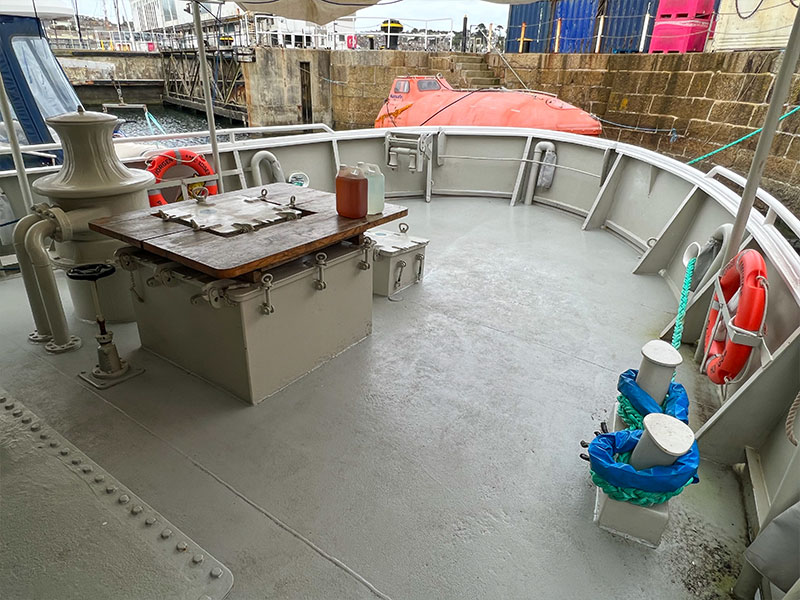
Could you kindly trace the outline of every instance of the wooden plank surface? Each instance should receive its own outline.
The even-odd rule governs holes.
[[[226,237],[205,231],[195,231],[183,224],[165,221],[155,216],[158,208],[148,208],[90,222],[91,229],[218,278],[236,278],[256,270],[273,267],[359,235],[369,229],[406,216],[407,208],[386,203],[383,213],[359,219],[349,219],[339,216],[335,210],[335,194],[279,183],[210,197],[215,210],[223,211],[225,204],[230,203],[232,212],[241,213],[241,205],[245,200],[260,196],[262,188],[266,188],[268,201],[288,205],[291,196],[295,196],[295,206],[311,213],[299,219],[273,224],[252,232]],[[198,204],[193,200],[168,205],[170,214],[195,211]]]
[[[118,239],[134,246],[142,247],[142,241],[155,237],[185,231],[187,227],[183,224],[164,221],[153,216],[161,207],[149,207],[147,208],[95,220],[89,224],[90,229]],[[261,190],[267,188],[269,201],[285,204],[289,203],[291,196],[295,196],[297,206],[305,205],[311,202],[323,200],[329,203],[333,194],[309,188],[302,188],[284,183],[275,183],[258,187],[209,197],[209,201],[217,205],[232,202],[241,203],[246,199],[260,197]],[[199,203],[191,199],[167,205],[169,212],[192,212]]]

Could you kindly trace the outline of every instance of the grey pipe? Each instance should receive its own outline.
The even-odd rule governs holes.
[[[266,150],[262,150],[254,154],[250,162],[251,171],[255,187],[263,184],[260,168],[263,161],[267,160],[270,166],[272,183],[279,182],[285,182],[285,176],[279,161],[277,157],[272,153]]]
[[[46,348],[51,351],[57,352],[79,347],[79,340],[77,345],[71,344],[76,338],[70,336],[65,314],[49,257],[44,245],[45,239],[53,235],[56,230],[55,223],[48,221],[39,221],[31,226],[25,237],[24,245],[31,262],[53,338]]]
[[[720,242],[720,251],[714,259],[705,273],[697,284],[692,287],[695,289],[699,289],[710,279],[718,274],[722,267],[724,267],[723,261],[723,257],[727,255],[731,240],[731,235],[733,224],[724,224],[717,228],[711,236],[711,240],[716,240]]]
[[[524,198],[524,204],[528,206],[532,204],[539,173],[542,156],[545,151],[555,151],[555,145],[549,141],[541,141],[535,144],[532,162]]]
[[[13,246],[18,262],[29,304],[34,321],[35,329],[29,336],[29,340],[36,342],[47,342],[51,337],[51,332],[45,309],[36,279],[30,258],[25,248],[25,237],[32,226],[41,220],[41,217],[35,214],[31,214],[24,217],[17,223],[13,231]]]

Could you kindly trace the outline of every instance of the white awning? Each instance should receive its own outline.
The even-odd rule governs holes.
[[[378,0],[252,0],[251,2],[243,1],[235,2],[243,9],[259,13],[268,13],[288,18],[308,21],[323,25],[340,17],[354,14],[357,10],[378,4]]]
[[[0,0],[0,14],[26,17],[53,18],[67,17],[74,16],[74,9],[70,0],[34,0],[4,0]]]

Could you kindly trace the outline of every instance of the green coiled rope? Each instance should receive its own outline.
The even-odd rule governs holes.
[[[610,484],[592,470],[591,475],[593,483],[605,493],[610,498],[618,501],[631,503],[640,506],[647,507],[663,503],[682,492],[689,483],[672,492],[649,492],[632,488],[623,488]]]
[[[690,481],[678,489],[671,492],[651,492],[640,490],[633,488],[625,488],[612,485],[593,471],[591,471],[591,478],[595,485],[599,488],[612,499],[637,505],[647,507],[662,503],[679,494],[692,482]],[[618,462],[628,463],[631,455],[631,452],[617,454]]]
[[[621,394],[617,398],[617,413],[630,430],[643,429],[643,416],[633,407],[628,398]]]
[[[696,257],[692,257],[687,263],[685,275],[680,297],[678,310],[672,336],[672,346],[678,350],[681,345],[685,318],[687,310],[691,283],[693,277],[696,261]],[[630,402],[624,395],[620,394],[617,398],[618,407],[617,412],[620,417],[629,429],[643,429],[643,416],[634,408]]]
[[[687,310],[691,283],[697,258],[693,257],[688,262],[686,268],[685,276],[680,298],[678,311],[673,331],[672,344],[674,348],[679,349],[681,345],[682,337],[684,326],[684,322]]]

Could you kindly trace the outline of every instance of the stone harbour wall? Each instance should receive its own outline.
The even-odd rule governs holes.
[[[163,88],[163,75],[161,55],[157,53],[54,49],[54,53],[82,103],[93,108],[105,102],[118,102],[117,91],[113,81],[122,87],[125,101],[129,103],[161,103]]]
[[[409,51],[345,51],[331,51],[331,82],[329,82],[333,106],[333,128],[341,129],[371,128],[389,93],[390,87],[395,77],[406,75],[434,75],[445,70],[449,64],[449,55],[443,54]]]
[[[520,78],[530,88],[558,94],[560,98],[591,112],[605,120],[603,137],[647,147],[685,162],[703,155],[756,130],[762,125],[782,54],[775,50],[691,54],[607,55],[505,54],[507,65],[499,55],[488,56],[489,64],[506,87],[521,88]],[[800,214],[800,112],[782,121],[766,166],[762,186]],[[699,169],[706,171],[716,164],[745,175],[751,163],[758,136],[753,137],[696,164]],[[785,112],[800,102],[800,75],[795,75]]]
[[[331,124],[334,119],[332,112],[332,98],[329,85],[326,80],[330,79],[330,51],[324,50],[294,49],[255,47],[254,62],[242,63],[248,111],[248,123],[252,126],[265,126],[303,123],[301,76],[301,62],[308,65],[311,88],[311,110],[313,122]]]

